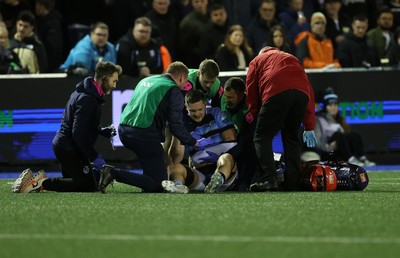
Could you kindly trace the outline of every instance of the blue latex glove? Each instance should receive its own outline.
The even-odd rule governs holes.
[[[203,149],[211,145],[213,145],[216,143],[210,138],[203,138],[198,140],[198,146],[197,146],[200,150],[200,148]]]
[[[197,140],[199,140],[203,137],[201,135],[194,133],[190,134],[193,135],[191,136]]]
[[[315,134],[313,130],[309,131],[304,131],[303,136],[303,141],[306,143],[307,147],[312,148],[314,148],[316,146],[316,142],[317,142]]]
[[[201,158],[198,159],[201,161],[207,163],[217,163],[219,157],[220,156],[214,153],[209,151],[206,151],[204,152],[208,154],[208,156]]]
[[[94,167],[98,170],[100,170],[106,163],[103,158],[101,154],[100,153],[96,159],[92,161]]]
[[[110,138],[116,136],[117,132],[116,134],[116,129],[113,124],[109,125],[111,126],[100,128],[100,132],[99,132],[103,137]]]

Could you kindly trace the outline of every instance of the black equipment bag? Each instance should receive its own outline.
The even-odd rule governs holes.
[[[348,191],[356,190],[360,191],[366,188],[369,182],[368,174],[364,168],[347,162],[329,162],[325,165],[329,165],[336,174],[337,180],[337,190],[341,190]]]

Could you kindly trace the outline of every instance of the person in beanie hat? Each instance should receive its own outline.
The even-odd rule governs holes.
[[[324,14],[320,12],[314,12],[311,18],[311,27],[310,32],[303,32],[298,35],[295,41],[296,47],[296,55],[302,63],[305,68],[339,68],[341,67],[338,60],[334,56],[334,48],[331,39],[327,38],[325,34],[327,20]]]
[[[339,113],[339,98],[332,88],[326,88],[323,100],[323,109],[317,113],[315,132],[317,139],[316,151],[321,154],[322,158],[326,157],[329,152],[334,152],[335,155],[341,159],[350,163],[360,166],[375,166],[376,164],[368,160],[365,155],[364,146],[362,139],[359,133],[351,130],[350,126],[346,122],[345,118]]]

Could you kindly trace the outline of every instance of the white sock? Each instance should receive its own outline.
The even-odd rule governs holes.
[[[183,184],[180,180],[176,179],[172,181],[176,184],[174,185],[183,185]]]

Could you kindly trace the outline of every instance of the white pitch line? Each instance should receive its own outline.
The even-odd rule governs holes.
[[[400,182],[398,183],[381,182],[369,182],[369,185],[400,185]]]
[[[263,236],[259,237],[253,236],[228,236],[220,235],[212,236],[190,235],[111,235],[99,235],[57,234],[0,234],[0,241],[3,240],[86,240],[127,241],[181,241],[196,242],[200,241],[207,242],[248,242],[293,243],[315,243],[338,244],[400,244],[400,237],[331,237],[312,237],[290,236]]]
[[[400,179],[400,178],[376,178],[378,179],[373,179],[373,181],[399,181]]]

